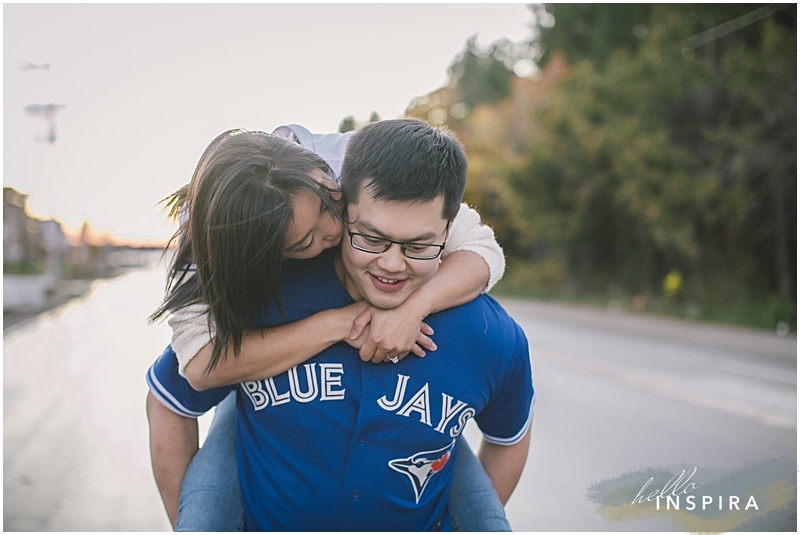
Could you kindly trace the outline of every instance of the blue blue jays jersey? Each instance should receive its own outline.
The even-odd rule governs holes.
[[[489,442],[510,445],[522,439],[530,423],[534,394],[527,342],[523,331],[491,297],[483,295],[468,304],[429,316],[426,320],[434,329],[438,350],[425,358],[408,357],[396,365],[363,363],[354,348],[342,342],[274,378],[196,393],[177,372],[177,362],[169,347],[147,373],[151,391],[173,411],[192,418],[214,406],[233,388],[239,388],[236,428],[237,455],[248,529],[291,531],[421,531],[434,529],[443,518],[456,455],[456,440],[473,417]],[[345,306],[353,302],[333,268],[333,252],[326,252],[312,260],[286,261],[281,286],[285,318],[271,306],[261,324],[272,325],[299,320],[318,311]]]

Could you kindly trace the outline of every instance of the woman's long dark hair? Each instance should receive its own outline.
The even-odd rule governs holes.
[[[292,201],[301,190],[311,191],[319,197],[324,208],[341,220],[340,210],[332,191],[307,174],[317,168],[331,175],[331,169],[322,158],[286,139],[261,132],[230,130],[215,138],[201,156],[190,183],[165,199],[171,216],[178,217],[187,209],[190,217],[185,218],[167,246],[177,242],[177,250],[168,272],[165,299],[149,319],[156,322],[168,313],[190,305],[204,303],[209,306],[209,327],[214,326],[216,331],[212,356],[206,370],[210,372],[227,353],[226,347],[231,344],[234,356],[240,352],[244,330],[252,328],[256,316],[273,301],[282,315],[279,281],[286,235],[293,218]],[[190,275],[192,263],[196,265],[195,277]]]

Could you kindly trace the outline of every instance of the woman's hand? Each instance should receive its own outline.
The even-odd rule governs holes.
[[[354,322],[348,342],[354,347],[360,347],[359,357],[366,362],[370,360],[375,363],[386,361],[391,357],[404,358],[410,351],[419,357],[424,357],[427,351],[435,351],[437,347],[430,337],[433,333],[433,329],[421,320],[425,317],[412,306],[405,307],[405,303],[395,309],[383,310],[370,306],[359,315]]]

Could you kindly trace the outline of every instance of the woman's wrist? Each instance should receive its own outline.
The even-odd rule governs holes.
[[[412,315],[420,321],[423,321],[433,310],[433,305],[424,286],[414,292],[400,305],[397,307],[404,310],[407,314]]]
[[[350,334],[355,320],[364,309],[364,306],[358,307],[354,304],[341,308],[327,310],[319,313],[326,316],[325,321],[327,336],[335,343],[345,341],[350,338]]]

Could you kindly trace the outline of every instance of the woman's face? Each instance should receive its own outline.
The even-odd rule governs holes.
[[[301,259],[312,258],[320,254],[323,250],[341,244],[342,229],[338,219],[326,209],[317,195],[307,190],[301,190],[295,197],[293,208],[293,221],[287,233],[284,254],[284,258]],[[339,186],[321,170],[316,169],[308,174],[327,187],[338,190]]]

